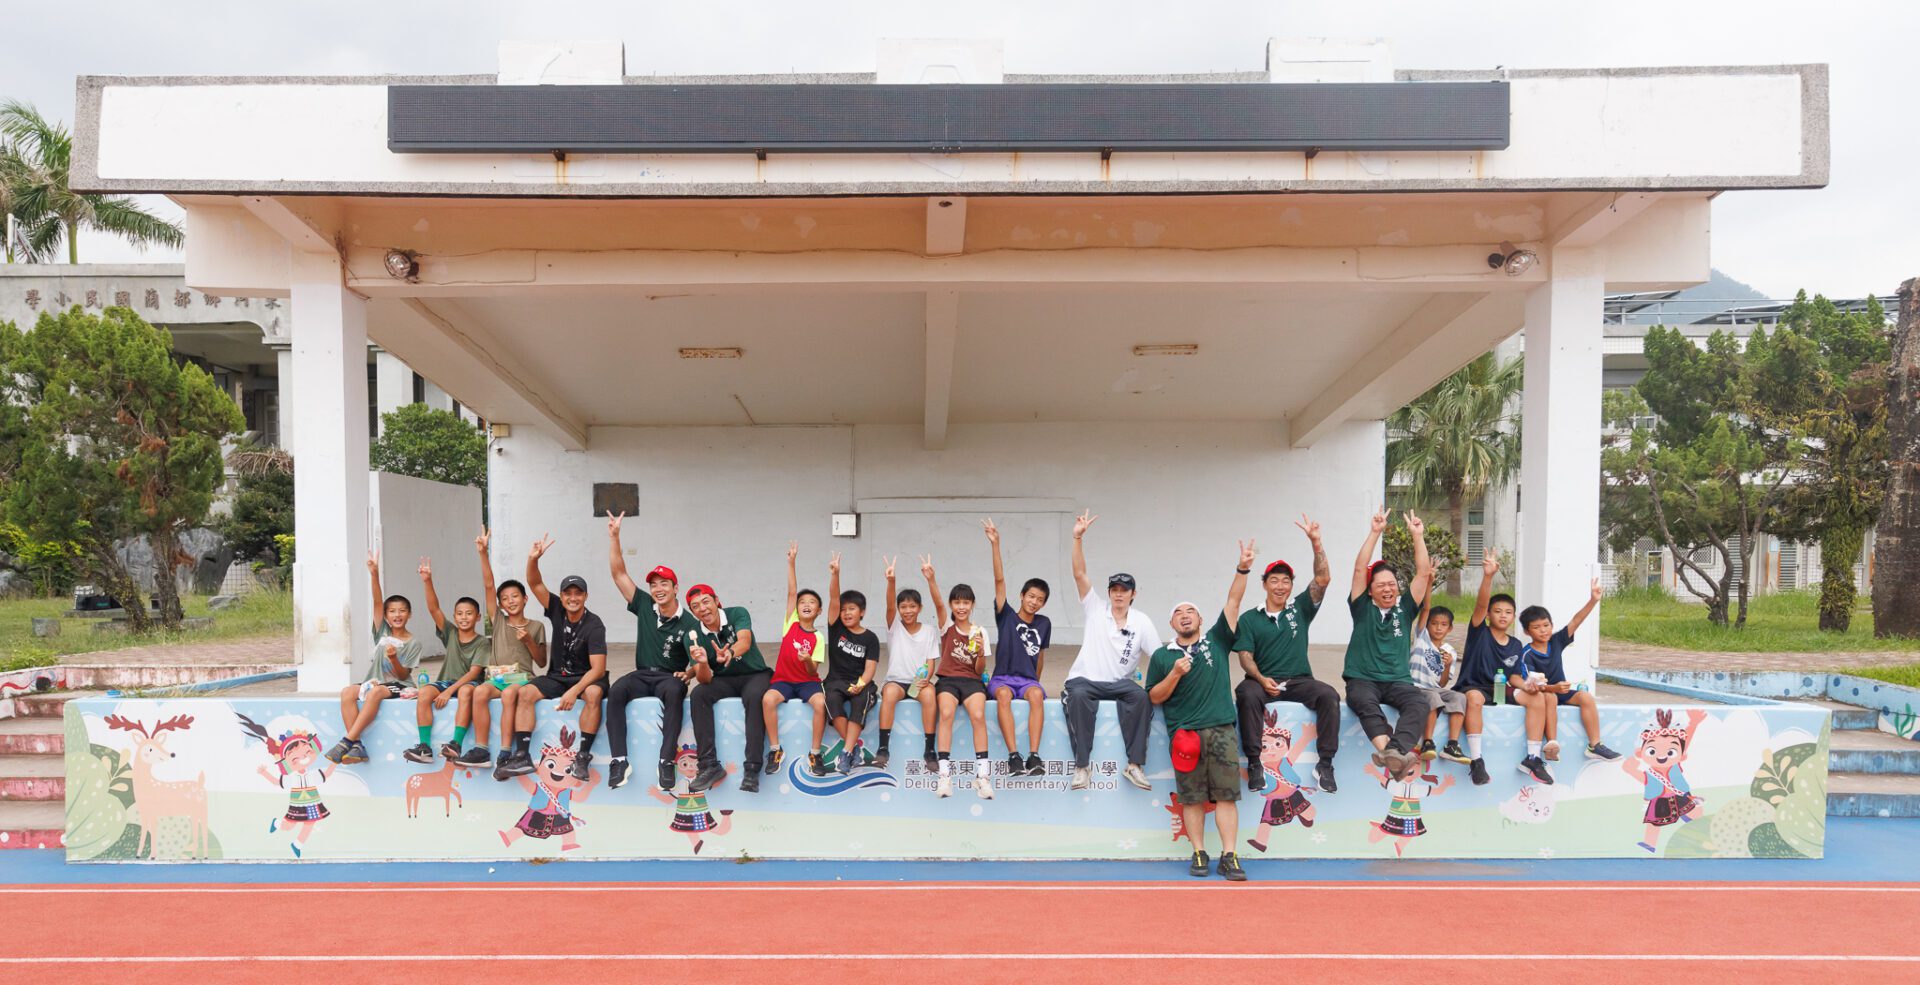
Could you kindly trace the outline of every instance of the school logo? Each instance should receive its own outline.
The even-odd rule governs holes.
[[[795,756],[785,770],[786,778],[795,791],[814,797],[831,797],[852,791],[871,788],[890,789],[899,787],[899,780],[886,770],[868,765],[858,765],[849,773],[830,773],[825,776],[815,776],[805,764],[804,757]],[[842,744],[837,742],[828,751],[828,761],[839,756]]]

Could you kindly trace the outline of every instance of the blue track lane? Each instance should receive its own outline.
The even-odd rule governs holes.
[[[824,882],[959,882],[1189,881],[1185,862],[832,862],[764,861],[743,864],[725,859],[641,862],[567,861],[545,864],[506,862],[67,864],[62,852],[47,850],[0,850],[0,884],[136,884],[171,883],[268,884],[307,883],[603,883]],[[1834,818],[1828,819],[1826,859],[1798,861],[1762,859],[1682,860],[1597,859],[1436,861],[1432,860],[1299,860],[1244,858],[1245,868],[1254,880],[1339,882],[1380,881],[1641,882],[1920,882],[1920,819]]]

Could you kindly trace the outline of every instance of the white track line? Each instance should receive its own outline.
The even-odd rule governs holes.
[[[1539,961],[1540,955],[1507,953],[1426,955],[1336,952],[1200,953],[979,953],[951,954],[915,952],[880,954],[540,954],[475,955],[471,954],[252,955],[86,956],[0,957],[0,965],[107,965],[292,962],[312,963],[409,962],[423,963],[493,961],[502,962],[551,962],[559,960],[598,960],[637,963],[717,962],[922,961],[930,960],[977,962],[983,960],[1045,961],[1249,961],[1310,960],[1405,963],[1427,961],[1440,962]],[[1920,955],[1761,954],[1554,954],[1553,960],[1584,962],[1692,962],[1903,963],[1920,963]]]
[[[1224,882],[1097,885],[1027,883],[1007,884],[969,883],[947,884],[829,883],[805,885],[705,884],[588,884],[434,885],[382,884],[378,885],[286,884],[259,886],[200,886],[188,884],[92,885],[21,887],[0,887],[0,895],[131,894],[250,894],[521,893],[624,893],[628,894],[874,892],[898,893],[1013,892],[1052,893],[1285,892],[1374,892],[1567,893],[1680,891],[1691,893],[1920,893],[1920,885],[1803,885],[1788,883],[1728,886],[1669,882],[1603,885],[1550,883],[1475,885],[1382,882],[1346,884],[1280,883],[1228,884]]]

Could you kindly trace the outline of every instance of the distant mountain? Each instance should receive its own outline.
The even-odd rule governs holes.
[[[1674,299],[1658,302],[1627,314],[1624,321],[1628,324],[1642,325],[1660,323],[1674,325],[1697,322],[1724,311],[1770,300],[1766,295],[1747,284],[1734,279],[1717,269],[1712,269],[1708,282],[1680,291]]]
[[[1716,268],[1710,271],[1710,278],[1706,283],[1681,291],[1678,298],[1689,300],[1699,299],[1711,301],[1739,301],[1744,302],[1769,300],[1768,296],[1748,285],[1729,276]]]

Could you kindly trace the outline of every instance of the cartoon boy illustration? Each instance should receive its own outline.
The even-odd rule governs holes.
[[[1637,846],[1656,855],[1660,828],[1698,818],[1702,808],[1702,799],[1692,794],[1682,768],[1695,732],[1708,715],[1702,709],[1690,709],[1687,714],[1687,725],[1683,728],[1674,725],[1671,710],[1656,710],[1656,723],[1642,731],[1636,754],[1622,760],[1622,767],[1629,775],[1642,782],[1647,805],[1644,817],[1644,836]]]
[[[698,854],[703,847],[705,835],[723,836],[730,831],[732,810],[721,810],[717,822],[709,806],[705,791],[693,791],[686,789],[689,782],[699,771],[697,746],[681,745],[675,761],[676,770],[682,781],[671,791],[666,791],[656,785],[648,792],[656,799],[674,806],[675,810],[669,829],[683,833],[689,838],[694,853]],[[733,772],[732,767],[723,767],[728,775]]]
[[[279,768],[277,776],[264,765],[257,768],[258,775],[288,792],[288,807],[284,815],[271,819],[268,832],[275,833],[284,821],[294,837],[288,845],[296,860],[303,855],[304,847],[318,822],[331,814],[319,797],[318,784],[330,778],[337,765],[330,763],[316,773],[309,771],[319,757],[320,743],[316,734],[302,730],[285,731],[274,737],[267,729],[243,714],[236,715],[248,736],[261,740]]]
[[[1312,723],[1305,724],[1296,743],[1290,730],[1279,725],[1277,712],[1270,710],[1265,713],[1259,767],[1272,784],[1266,796],[1257,832],[1248,842],[1250,847],[1265,853],[1272,829],[1298,818],[1303,827],[1313,827],[1316,811],[1307,798],[1295,765],[1302,749],[1315,740],[1318,728]]]
[[[1422,799],[1442,793],[1456,781],[1452,774],[1441,777],[1421,773],[1424,763],[1418,756],[1410,756],[1397,763],[1398,769],[1391,775],[1368,763],[1365,771],[1379,779],[1383,787],[1389,791],[1391,799],[1387,818],[1370,822],[1369,842],[1377,843],[1388,837],[1394,837],[1396,856],[1403,856],[1405,847],[1412,839],[1428,833],[1420,814]]]
[[[562,852],[580,848],[575,832],[576,826],[585,822],[571,815],[573,801],[587,801],[591,791],[602,779],[599,770],[589,770],[589,777],[583,781],[570,773],[578,754],[575,745],[576,735],[569,728],[561,727],[558,746],[548,745],[543,748],[540,761],[533,774],[517,777],[521,784],[531,795],[528,808],[513,828],[499,831],[504,844],[510,846],[523,835],[543,840],[560,834]]]

